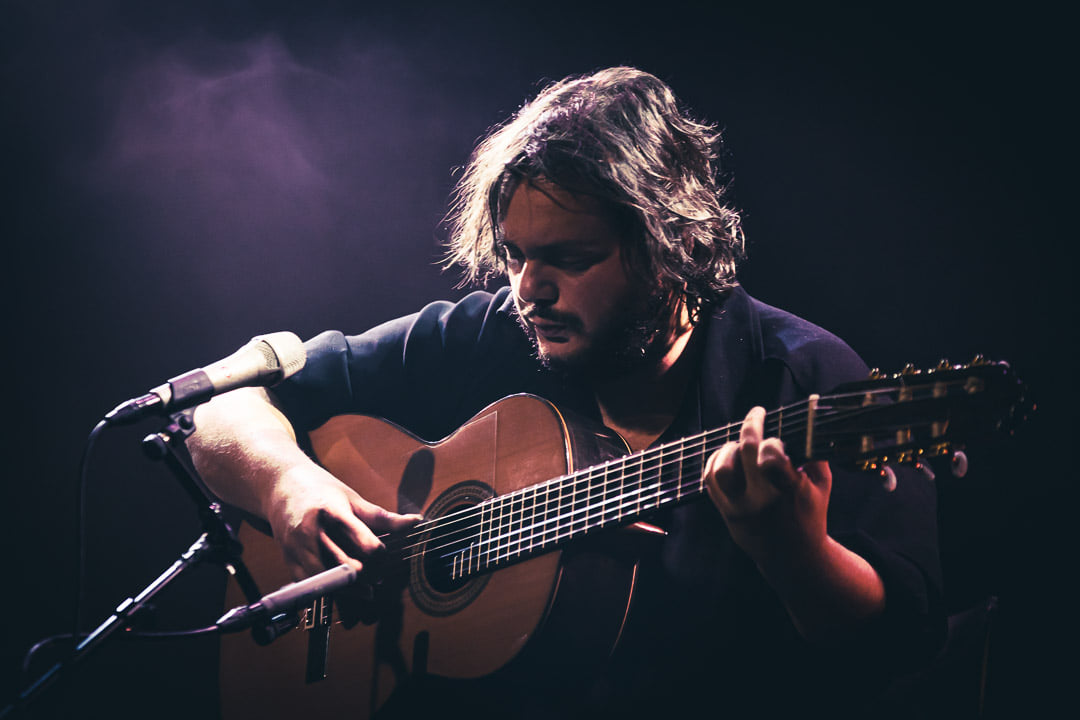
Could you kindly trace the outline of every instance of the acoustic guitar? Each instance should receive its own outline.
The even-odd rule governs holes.
[[[359,590],[321,598],[297,616],[276,619],[292,629],[264,647],[247,634],[222,636],[222,717],[301,717],[316,706],[329,717],[367,718],[381,708],[395,689],[419,677],[471,679],[508,671],[554,650],[563,661],[553,670],[574,678],[615,647],[629,609],[637,569],[633,553],[623,551],[627,525],[649,531],[643,521],[658,510],[703,497],[702,465],[711,453],[739,435],[739,422],[632,454],[612,432],[575,421],[538,396],[518,395],[497,401],[445,439],[431,444],[382,419],[356,415],[337,416],[309,435],[318,462],[374,503],[401,512],[423,512],[424,520],[401,535],[384,538],[387,548],[371,598]],[[768,412],[765,435],[780,437],[795,464],[818,458],[895,484],[892,466],[925,464],[935,458],[962,458],[958,451],[972,438],[1013,428],[1030,410],[1023,385],[1006,363],[976,359],[973,363],[884,375],[875,371],[870,377]],[[274,589],[291,581],[274,539],[245,524],[240,531],[245,561],[261,590]],[[227,608],[249,602],[233,582],[226,599]]]

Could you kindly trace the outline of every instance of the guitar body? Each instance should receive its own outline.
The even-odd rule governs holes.
[[[386,579],[362,612],[349,611],[347,596],[331,607],[314,606],[299,626],[266,646],[257,646],[249,634],[225,635],[221,647],[222,717],[299,717],[317,708],[327,716],[352,718],[373,716],[396,689],[419,677],[473,679],[504,672],[526,675],[549,667],[548,657],[558,656],[563,673],[577,672],[575,661],[598,663],[614,648],[627,614],[637,568],[633,558],[589,541],[570,550],[549,552],[462,580],[455,580],[437,565],[439,538],[420,536],[419,553]],[[427,443],[385,421],[357,415],[335,417],[310,435],[315,455],[324,467],[375,504],[400,512],[423,512],[426,520],[451,514],[478,502],[564,475],[576,468],[626,453],[616,435],[568,420],[547,401],[521,394],[494,403],[442,442]],[[245,525],[240,532],[246,565],[263,593],[291,582],[275,540]],[[232,582],[226,599],[228,608],[249,602]]]

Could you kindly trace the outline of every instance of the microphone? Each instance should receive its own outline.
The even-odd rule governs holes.
[[[319,597],[328,595],[353,583],[357,576],[357,571],[349,565],[343,564],[319,573],[303,580],[289,584],[265,596],[254,603],[233,608],[220,617],[215,624],[222,632],[231,632],[238,631],[259,623],[269,624],[275,617],[292,612]]]
[[[112,425],[130,424],[150,415],[165,415],[192,407],[207,401],[214,396],[240,387],[273,385],[300,370],[306,362],[306,354],[301,340],[292,332],[279,332],[255,337],[233,354],[214,364],[174,377],[164,384],[152,389],[146,394],[120,404],[105,416],[105,423]]]

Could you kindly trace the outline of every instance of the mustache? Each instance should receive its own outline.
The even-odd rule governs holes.
[[[554,310],[549,308],[542,308],[534,305],[522,308],[519,314],[522,319],[531,324],[537,321],[543,321],[553,324],[563,325],[570,329],[578,329],[581,323],[577,316],[572,314]]]

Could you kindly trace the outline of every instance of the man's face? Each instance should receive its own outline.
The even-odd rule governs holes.
[[[544,181],[522,182],[512,196],[503,223],[503,240],[500,244],[518,313],[546,367],[587,374],[616,372],[641,361],[658,333],[657,323],[667,303],[629,276],[622,252],[623,239],[615,222],[596,199],[575,195]]]

